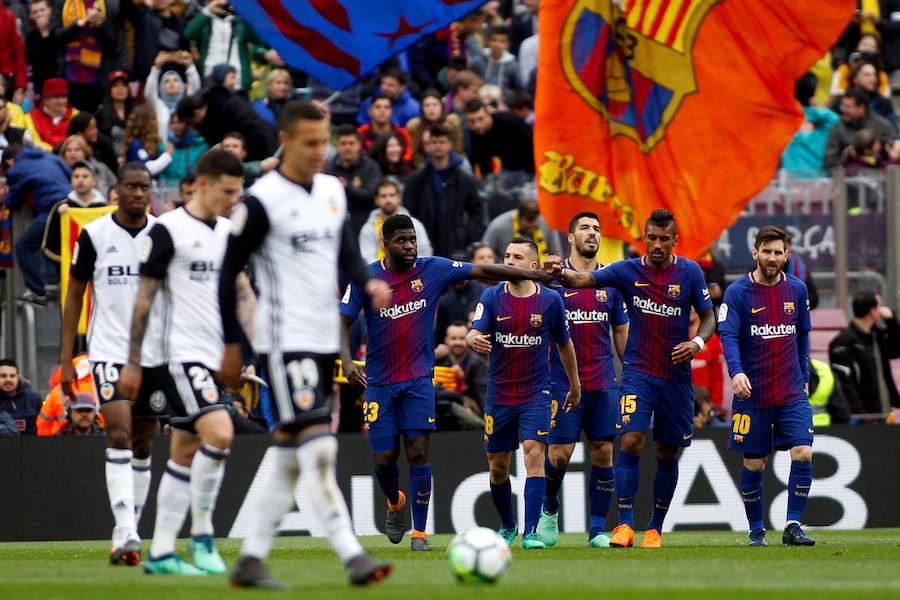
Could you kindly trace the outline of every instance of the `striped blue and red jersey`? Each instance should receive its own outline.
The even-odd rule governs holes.
[[[719,309],[718,332],[722,342],[730,376],[745,373],[753,390],[748,400],[733,399],[749,408],[768,408],[809,399],[804,388],[809,379],[809,334],[811,330],[807,288],[802,280],[783,273],[779,282],[771,286],[756,283],[751,272],[729,286]]]
[[[357,285],[349,285],[341,301],[340,310],[342,316],[354,319],[364,309],[367,331],[366,376],[370,385],[394,384],[424,376],[433,376],[434,360],[434,326],[439,299],[449,285],[468,279],[473,265],[438,257],[417,258],[415,266],[403,272],[395,272],[386,268],[383,260],[368,265],[372,275],[387,282],[392,289],[391,306],[378,310],[373,309],[367,295]]]
[[[622,297],[615,288],[589,289],[573,289],[561,288],[557,290],[563,301],[576,354],[579,377],[583,391],[598,391],[616,388],[615,373],[612,355],[611,328],[629,323]],[[569,382],[557,348],[551,346],[551,388],[559,390],[569,390]],[[573,269],[568,259],[565,264],[566,268]]]
[[[615,287],[621,294],[628,311],[630,326],[623,367],[625,371],[634,370],[663,380],[680,380],[691,379],[690,363],[676,365],[670,357],[674,347],[688,340],[691,307],[701,314],[713,308],[701,268],[693,261],[673,255],[671,264],[659,270],[648,265],[646,256],[616,262],[592,272],[596,288]]]
[[[484,291],[476,308],[475,317],[472,328],[490,336],[492,344],[486,397],[490,405],[503,405],[520,404],[533,400],[541,391],[548,390],[550,382],[549,361],[549,343],[565,343],[570,339],[569,330],[562,299],[555,291],[535,283],[535,293],[523,299],[512,295],[508,289],[509,283],[502,283]]]

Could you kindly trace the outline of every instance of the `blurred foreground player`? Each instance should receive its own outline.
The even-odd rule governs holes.
[[[321,173],[329,141],[329,124],[319,109],[309,102],[289,102],[279,116],[280,141],[284,150],[281,166],[256,181],[248,198],[236,206],[232,214],[234,229],[225,254],[219,294],[226,349],[220,374],[226,386],[238,384],[241,368],[235,280],[251,260],[260,294],[257,306],[253,345],[268,373],[277,421],[274,432],[274,468],[265,475],[255,519],[230,578],[234,587],[285,587],[270,575],[262,561],[268,556],[281,519],[294,505],[294,491],[299,477],[308,489],[311,507],[327,533],[331,546],[344,564],[351,584],[364,585],[384,579],[394,570],[390,562],[375,562],[363,549],[354,534],[348,510],[336,480],[337,441],[330,431],[333,369],[340,347],[340,318],[336,301],[339,269],[370,296],[375,307],[385,308],[391,293],[385,282],[372,278],[360,255],[348,218],[346,194],[338,178]]]
[[[644,239],[648,254],[639,258],[619,261],[590,273],[564,269],[561,278],[564,288],[595,288],[614,287],[622,294],[629,314],[630,328],[625,355],[619,402],[619,425],[621,450],[615,467],[619,514],[619,522],[610,541],[612,547],[631,547],[634,542],[634,504],[639,481],[639,461],[652,419],[658,466],[653,485],[654,507],[641,548],[660,548],[663,523],[677,484],[679,448],[690,445],[693,434],[694,401],[690,365],[691,360],[703,347],[715,331],[715,316],[701,269],[696,263],[673,254],[677,239],[677,228],[673,214],[664,208],[652,213],[645,226]],[[698,335],[687,341],[692,306],[702,318]],[[556,272],[561,266],[557,260],[547,264]]]
[[[782,538],[783,544],[795,546],[813,546],[816,542],[802,531],[800,520],[811,489],[812,477],[813,412],[808,397],[809,367],[809,334],[811,327],[806,286],[801,280],[781,272],[789,255],[788,233],[778,227],[766,226],[757,232],[752,254],[757,268],[729,286],[719,310],[718,327],[733,385],[732,426],[729,448],[744,455],[741,477],[741,489],[750,531],[748,545],[765,546],[763,474],[771,450],[789,450],[792,461],[788,484],[787,519]]]
[[[512,455],[522,441],[526,471],[524,530],[522,544],[525,549],[546,548],[536,532],[546,488],[544,469],[546,445],[550,430],[551,397],[550,390],[549,345],[551,341],[557,346],[569,385],[564,408],[567,412],[578,407],[581,391],[574,349],[562,300],[557,292],[531,281],[504,282],[483,292],[467,340],[471,348],[490,357],[485,410],[485,445],[490,471],[491,497],[501,519],[500,534],[511,546],[518,532],[514,515],[509,471]],[[535,269],[538,264],[538,247],[529,239],[517,236],[507,247],[504,261],[506,265]]]

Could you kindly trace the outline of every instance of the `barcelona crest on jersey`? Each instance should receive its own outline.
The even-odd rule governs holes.
[[[535,328],[539,328],[542,324],[542,314],[530,314],[530,321],[531,326]]]
[[[411,288],[414,293],[420,293],[424,288],[423,281],[419,278],[418,278],[411,281]]]

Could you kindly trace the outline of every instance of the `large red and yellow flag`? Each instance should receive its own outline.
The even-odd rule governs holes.
[[[794,96],[795,81],[833,44],[852,16],[855,0],[541,0],[535,147],[541,212],[552,227],[565,230],[572,215],[584,210],[599,212],[605,235],[625,240],[639,240],[644,221],[655,208],[666,207],[675,212],[679,231],[678,252],[687,256],[699,256],[740,213],[749,199],[770,181],[783,150],[802,122],[802,112]]]
[[[117,206],[105,206],[89,208],[70,208],[60,217],[61,236],[60,251],[60,288],[61,308],[64,310],[69,281],[69,272],[75,253],[75,247],[82,228],[89,223],[115,210]],[[91,308],[91,286],[88,286],[78,324],[78,333],[82,335],[86,334],[88,318]]]

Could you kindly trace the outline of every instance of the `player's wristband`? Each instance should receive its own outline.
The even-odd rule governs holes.
[[[698,345],[699,349],[699,352],[702,352],[705,346],[705,343],[702,337],[698,335],[694,337],[691,341]]]

